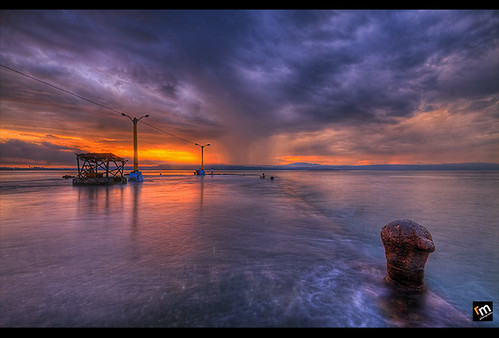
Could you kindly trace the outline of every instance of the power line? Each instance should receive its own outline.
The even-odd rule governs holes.
[[[147,125],[152,128],[162,132],[166,134],[176,138],[182,140],[186,142],[195,144],[196,142],[186,139],[168,132],[152,125],[144,121],[141,122],[146,125]]]
[[[11,71],[19,74],[31,79],[39,82],[46,85],[76,97],[101,107],[117,113],[121,114],[121,112],[113,108],[104,105],[94,101],[81,96],[77,94],[64,89],[37,78],[24,73],[1,64],[0,63],[0,67],[2,67]]]
[[[42,80],[22,72],[1,64],[0,63],[0,67],[1,67],[16,73],[31,79],[58,90],[66,93],[86,101],[101,107],[107,109],[116,113],[122,114],[124,113],[115,109],[102,104],[62,88],[54,85]],[[154,126],[142,120],[142,123],[147,125],[152,128],[162,132],[166,134],[186,142],[195,144],[196,142],[189,140],[173,134],[162,129]]]

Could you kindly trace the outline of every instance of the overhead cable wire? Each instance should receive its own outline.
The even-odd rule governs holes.
[[[0,63],[0,67],[1,67],[16,73],[31,79],[58,90],[66,93],[86,101],[101,107],[107,109],[116,113],[122,114],[124,113],[120,111],[102,104],[62,88],[54,85],[42,80],[22,72],[1,64]],[[142,123],[147,125],[152,128],[162,132],[166,134],[186,142],[196,144],[192,141],[173,134],[162,129],[145,122],[146,121],[142,121]]]
[[[182,140],[186,142],[195,144],[196,142],[186,139],[168,132],[162,129],[152,125],[144,121],[142,121],[142,123],[152,128],[162,132],[166,134],[176,138]]]
[[[86,101],[94,104],[101,107],[117,113],[121,114],[122,112],[89,99],[77,94],[67,90],[51,84],[47,82],[32,76],[11,68],[4,65],[0,64],[0,67],[7,69],[11,71],[19,74],[31,79],[39,82],[46,85],[58,90],[62,91],[66,93],[79,98]]]

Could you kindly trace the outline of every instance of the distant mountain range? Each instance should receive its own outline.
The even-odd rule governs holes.
[[[212,167],[216,170],[499,170],[499,163],[455,163],[411,165],[413,164],[393,164],[363,165],[358,166],[350,165],[323,165],[315,163],[307,163],[299,162],[285,165],[262,165],[246,166],[236,165],[216,164],[205,166],[205,170],[210,171]],[[157,169],[192,169],[198,169],[197,166],[184,167],[172,166],[158,166]]]
[[[318,170],[499,170],[499,164],[495,163],[454,163],[432,164],[389,164],[367,165],[356,166],[346,165],[340,166],[322,165],[314,163],[294,163],[278,167],[280,169],[285,169]]]

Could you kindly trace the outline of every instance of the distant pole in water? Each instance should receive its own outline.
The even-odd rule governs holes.
[[[202,176],[204,173],[204,147],[209,146],[211,145],[209,144],[201,145],[197,143],[194,144],[200,147],[201,147],[201,172],[200,172]]]
[[[415,291],[424,291],[424,267],[430,253],[434,251],[435,247],[431,235],[427,229],[415,222],[408,220],[396,220],[389,223],[382,228],[381,237],[385,250],[385,254],[387,262],[387,274],[385,278],[388,284],[401,289]]]
[[[133,118],[121,112],[122,116],[128,117],[132,122],[133,124],[133,131],[134,153],[134,169],[132,173],[130,173],[129,179],[132,180],[138,181],[142,181],[143,179],[142,175],[138,169],[138,163],[137,130],[137,124],[141,119],[145,117],[146,118],[150,116],[147,114],[139,118],[133,117]]]

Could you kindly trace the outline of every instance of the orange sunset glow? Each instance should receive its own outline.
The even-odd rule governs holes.
[[[68,154],[68,157],[74,157],[75,151],[86,152],[114,152],[125,158],[132,159],[134,154],[133,145],[129,142],[121,144],[119,140],[110,139],[94,140],[90,140],[67,135],[50,135],[38,133],[21,132],[3,129],[0,132],[0,143],[7,143],[23,142],[33,144],[42,147],[48,144],[55,147],[60,147],[59,152]],[[178,146],[175,148],[168,148],[168,144],[163,147],[152,145],[148,147],[141,147],[139,154],[141,161],[146,166],[153,164],[164,163],[197,164],[200,160],[200,156],[197,148],[186,146]],[[48,157],[28,164],[25,166],[41,165],[45,166],[58,167],[65,164],[63,161],[59,162],[52,160]],[[10,166],[23,166],[13,160],[11,164],[6,161],[5,165]]]
[[[499,47],[497,13],[492,11],[275,11],[77,11],[6,10],[1,12],[0,93],[0,167],[74,167],[76,152],[111,152],[133,160],[132,123],[120,114],[139,117],[147,113],[150,117],[138,123],[139,164],[144,167],[195,166],[200,164],[200,150],[195,143],[212,145],[205,149],[205,164],[210,166],[231,165],[284,165],[298,163],[333,165],[407,164],[499,162],[499,119],[497,114],[499,95]]]

